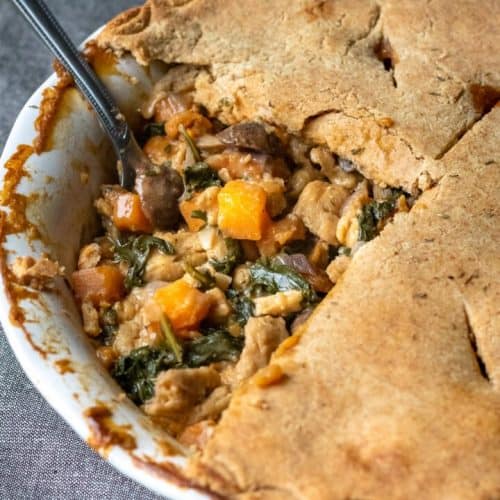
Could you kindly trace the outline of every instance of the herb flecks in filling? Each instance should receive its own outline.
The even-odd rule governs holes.
[[[206,115],[193,101],[192,94],[171,93],[156,100],[154,114],[142,129],[143,149],[157,169],[167,164],[183,175],[185,191],[178,204],[183,220],[176,230],[167,232],[156,229],[144,214],[139,197],[116,186],[104,186],[96,205],[103,222],[103,234],[81,249],[77,270],[73,276],[74,290],[81,305],[85,331],[95,339],[98,355],[130,398],[173,433],[180,435],[188,425],[217,421],[231,391],[268,362],[272,352],[283,339],[302,324],[325,294],[332,288],[360,247],[378,235],[396,212],[407,211],[412,199],[400,190],[376,186],[361,175],[353,162],[336,156],[323,147],[315,147],[276,128],[257,122],[244,122],[227,127]]]

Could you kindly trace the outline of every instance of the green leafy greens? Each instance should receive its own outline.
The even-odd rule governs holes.
[[[168,347],[174,355],[177,362],[180,363],[182,362],[183,350],[181,346],[178,342],[173,331],[171,324],[167,317],[163,314],[160,320],[160,327],[162,332],[164,336],[165,342]]]
[[[175,253],[175,250],[171,244],[160,238],[149,235],[142,235],[138,236],[132,236],[124,241],[119,240],[113,241],[114,249],[114,262],[125,261],[128,265],[128,269],[125,281],[125,285],[128,290],[135,286],[141,286],[143,283],[143,278],[145,267],[151,251],[155,248],[165,254],[171,255]]]
[[[385,200],[381,201],[374,200],[365,205],[358,217],[359,228],[358,235],[358,240],[363,241],[369,241],[375,237],[380,232],[380,223],[390,216],[395,211],[396,203],[400,196],[405,194],[402,190],[395,188],[387,189],[388,194]]]
[[[302,292],[304,299],[309,303],[317,302],[317,296],[313,288],[307,280],[289,266],[272,260],[265,262],[257,262],[250,265],[249,270],[251,281],[251,285],[254,289],[260,288],[265,292],[271,294],[291,290],[298,290]]]
[[[161,327],[165,337],[164,343],[158,347],[151,347],[147,346],[136,349],[126,356],[119,358],[115,364],[112,374],[122,388],[136,404],[141,404],[153,397],[155,380],[160,372],[174,368],[195,368],[219,361],[236,361],[243,347],[243,339],[234,337],[224,330],[216,329],[207,330],[205,334],[191,341],[186,341],[181,345],[171,330],[168,321],[162,321]]]
[[[114,308],[110,307],[102,311],[99,316],[99,320],[101,328],[101,333],[100,338],[104,345],[110,345],[118,329],[118,319],[117,314]]]
[[[206,163],[202,161],[201,155],[193,140],[183,125],[179,125],[179,131],[183,136],[186,143],[193,156],[195,163],[186,167],[184,170],[184,175],[185,191],[187,196],[191,195],[194,192],[199,191],[211,186],[222,186],[222,181],[218,176],[217,172]]]
[[[150,138],[154,136],[162,136],[166,135],[165,132],[164,124],[160,123],[150,122],[145,125],[143,132],[143,136],[144,140],[148,140]]]
[[[281,263],[276,259],[252,263],[249,267],[250,282],[246,288],[242,290],[238,290],[231,288],[226,291],[226,296],[231,304],[233,311],[231,320],[243,327],[254,313],[254,305],[253,298],[263,293],[270,294],[291,290],[298,290],[302,292],[304,304],[311,304],[317,302],[318,298],[312,286],[303,276],[286,264]]]
[[[213,362],[226,361],[237,361],[243,345],[243,338],[232,336],[224,330],[209,330],[206,335],[197,338],[190,342],[184,358],[185,364],[190,367],[198,367],[209,364]]]
[[[203,162],[197,162],[190,166],[187,166],[184,170],[184,177],[185,187],[188,194],[199,191],[211,186],[221,186],[222,182],[216,171],[207,164]]]
[[[154,381],[159,372],[174,367],[178,364],[175,357],[174,353],[168,350],[149,347],[145,346],[134,350],[128,355],[118,359],[112,372],[113,376],[128,395],[136,404],[141,404],[151,398],[154,394]]]
[[[241,262],[242,258],[242,251],[238,241],[231,238],[225,238],[225,243],[227,251],[227,255],[223,258],[219,260],[212,259],[209,261],[210,263],[216,271],[229,275],[237,265]]]
[[[232,307],[233,311],[232,317],[239,325],[243,327],[247,322],[249,318],[253,315],[254,308],[254,304],[249,295],[248,295],[243,291],[238,291],[232,288],[227,290],[226,295]]]
[[[384,201],[380,202],[376,201],[371,201],[363,207],[361,212],[358,217],[359,228],[358,239],[362,241],[369,241],[377,235],[379,231],[379,223],[388,217],[394,211],[394,203],[390,201]]]
[[[182,135],[186,143],[192,154],[194,159],[196,163],[202,162],[202,160],[200,152],[195,144],[193,140],[185,128],[183,124],[179,126],[179,131]]]

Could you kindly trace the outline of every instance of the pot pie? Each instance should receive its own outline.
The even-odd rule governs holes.
[[[500,371],[500,232],[498,199],[500,134],[500,3],[493,1],[281,1],[151,0],[114,18],[97,38],[100,48],[130,53],[144,66],[160,59],[169,66],[140,110],[145,121],[140,136],[144,151],[160,171],[168,165],[183,175],[184,191],[178,202],[179,221],[169,229],[153,227],[141,195],[107,184],[94,204],[102,219],[102,233],[82,248],[71,280],[87,334],[96,340],[98,356],[131,399],[193,452],[183,475],[220,496],[243,498],[500,498],[500,396],[497,388]],[[29,275],[30,267],[18,262],[17,276]]]

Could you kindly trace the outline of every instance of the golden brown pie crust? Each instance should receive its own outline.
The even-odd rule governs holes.
[[[151,0],[142,7],[127,11],[108,24],[98,43],[130,52],[144,65],[155,59],[199,66],[195,98],[225,122],[259,118],[329,146],[332,151],[355,161],[366,176],[381,183],[425,191],[409,214],[398,214],[381,235],[357,252],[349,269],[307,323],[297,344],[275,355],[272,361],[286,375],[279,383],[263,388],[252,380],[237,391],[206,449],[191,461],[187,474],[219,494],[248,498],[437,498],[500,498],[500,235],[500,107],[496,105],[500,87],[500,1],[397,0],[377,2],[366,0],[303,1],[210,0],[173,1]]]

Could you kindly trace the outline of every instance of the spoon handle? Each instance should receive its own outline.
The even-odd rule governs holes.
[[[121,158],[130,148],[131,142],[135,142],[127,123],[110,94],[86,61],[79,52],[43,1],[44,0],[11,0],[28,21],[42,40],[59,60],[65,68],[71,75],[79,89],[83,93],[97,113],[101,122],[112,142],[117,154]],[[129,188],[133,180],[133,172],[123,167],[119,173],[121,186]]]

